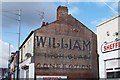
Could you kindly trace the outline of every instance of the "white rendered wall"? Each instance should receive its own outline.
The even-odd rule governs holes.
[[[33,53],[34,41],[34,32],[25,43],[21,48],[20,51],[20,56],[19,60],[21,63],[21,59],[22,57],[22,61],[26,60],[26,56],[25,58],[26,53],[29,53],[33,56],[34,51]],[[23,51],[24,52],[21,51],[22,49]],[[22,55],[22,56],[21,57],[21,55]]]
[[[106,78],[106,68],[109,67],[113,67],[113,65],[109,65],[109,62],[105,63],[107,62],[105,60],[114,58],[118,58],[118,50],[105,53],[102,53],[101,50],[101,46],[105,41],[108,42],[115,41],[116,38],[118,38],[118,36],[113,36],[115,32],[118,32],[118,18],[116,18],[110,21],[107,21],[107,22],[99,26],[97,26],[97,37],[98,41],[97,39],[98,43],[98,47],[97,50],[98,48],[99,60],[99,74],[100,78]],[[109,31],[110,35],[108,37],[107,35],[107,31]]]
[[[30,58],[25,61],[19,64],[20,74],[20,78],[26,78],[26,70],[22,69],[22,66],[27,65],[29,66],[30,64],[31,58]]]
[[[34,78],[35,74],[34,76],[35,73],[35,70],[34,63],[31,63],[29,66],[29,78]]]

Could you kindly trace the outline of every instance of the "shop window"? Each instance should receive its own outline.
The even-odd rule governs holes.
[[[30,39],[27,44],[27,52],[30,53],[32,52],[32,40]]]
[[[120,71],[119,71],[117,72],[116,73],[116,78],[120,78]]]
[[[118,72],[107,72],[107,78],[109,79],[116,78],[120,78],[120,71],[116,71]]]
[[[114,72],[107,72],[107,78],[114,78]]]

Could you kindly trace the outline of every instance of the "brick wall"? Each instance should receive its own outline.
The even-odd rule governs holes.
[[[36,75],[61,75],[68,76],[68,78],[98,78],[98,60],[97,49],[97,45],[96,34],[94,33],[90,30],[84,25],[80,22],[70,15],[68,15],[68,11],[67,7],[59,6],[57,10],[57,20],[35,31],[35,59]]]

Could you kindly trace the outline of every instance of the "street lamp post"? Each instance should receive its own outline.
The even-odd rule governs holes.
[[[19,51],[20,41],[20,33],[21,21],[21,9],[19,9],[18,18],[18,49]]]
[[[19,80],[19,54],[20,50],[19,52],[20,40],[20,32],[21,20],[21,9],[19,9],[18,20],[18,51],[16,51],[17,57],[17,80]]]

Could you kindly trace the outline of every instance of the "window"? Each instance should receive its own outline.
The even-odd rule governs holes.
[[[32,51],[32,40],[30,38],[27,44],[27,53],[31,53]]]
[[[25,58],[26,46],[24,44],[23,49],[23,60],[25,60]]]
[[[108,79],[113,78],[120,78],[120,71],[116,71],[118,72],[107,72],[107,77]]]
[[[23,54],[25,54],[25,46],[24,44],[23,50]]]
[[[28,46],[31,46],[31,38],[28,42]]]
[[[114,72],[107,72],[107,78],[114,78]]]
[[[21,63],[23,59],[23,47],[21,50]]]

